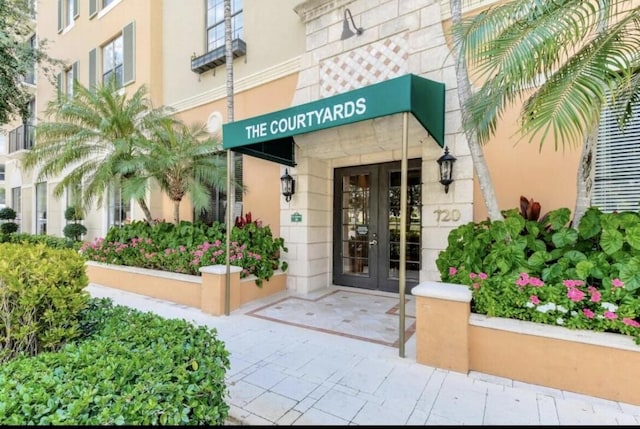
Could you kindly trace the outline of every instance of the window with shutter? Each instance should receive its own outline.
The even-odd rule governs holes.
[[[89,17],[90,19],[94,17],[97,13],[98,9],[98,0],[89,0]]]
[[[125,85],[134,81],[135,79],[135,22],[132,22],[124,27],[122,36],[123,40],[123,84]]]
[[[97,49],[92,49],[89,53],[89,88],[95,88],[97,81]]]
[[[592,193],[592,204],[605,212],[622,211],[638,211],[640,200],[640,176],[638,172],[640,168],[640,116],[636,115],[627,122],[624,129],[620,128],[617,120],[621,112],[621,106],[603,110],[601,117],[596,152],[594,186]],[[633,109],[636,113],[640,104]]]

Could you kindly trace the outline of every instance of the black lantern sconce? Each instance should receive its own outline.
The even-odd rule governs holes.
[[[286,202],[290,201],[292,196],[295,192],[295,181],[292,176],[288,175],[288,169],[285,169],[285,174],[280,178],[281,182],[282,194],[285,198]]]
[[[448,193],[449,186],[453,181],[453,165],[457,159],[455,157],[449,154],[448,147],[445,147],[445,152],[437,161],[439,165],[440,181],[441,184],[444,185],[445,193]]]
[[[344,40],[354,35],[360,35],[363,33],[364,29],[360,27],[357,27],[355,23],[352,15],[350,9],[346,8],[344,13],[343,30],[341,37],[341,40]],[[355,30],[355,33],[351,30],[348,18],[349,17],[352,25]]]

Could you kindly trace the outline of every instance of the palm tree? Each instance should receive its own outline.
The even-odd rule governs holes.
[[[36,144],[23,160],[24,167],[28,170],[36,168],[39,182],[63,175],[62,180],[53,188],[54,196],[61,197],[66,188],[82,189],[83,208],[89,208],[95,201],[98,207],[102,206],[105,193],[110,185],[118,185],[128,190],[135,189],[135,193],[123,192],[123,197],[136,199],[148,223],[152,221],[151,213],[145,201],[146,187],[126,187],[128,181],[135,178],[136,172],[123,170],[123,166],[140,154],[140,144],[150,132],[166,119],[168,112],[163,109],[153,109],[145,86],[141,86],[129,97],[117,88],[113,80],[106,84],[89,89],[75,81],[73,97],[62,96],[50,101],[45,112],[48,120],[37,125],[36,130],[37,139]]]
[[[144,189],[148,179],[154,179],[162,190],[173,202],[173,220],[176,225],[180,222],[179,209],[184,196],[188,196],[196,210],[208,207],[211,201],[210,190],[212,186],[219,189],[226,189],[226,162],[220,144],[207,133],[204,124],[193,124],[189,126],[168,118],[150,132],[149,138],[142,141],[140,145],[141,153],[123,165],[123,171],[137,172],[136,176],[127,182],[125,187],[129,193],[136,194],[141,191],[136,188]]]
[[[465,127],[465,134],[474,166],[489,218],[492,220],[502,220],[504,219],[500,210],[494,188],[489,169],[485,159],[481,144],[476,134],[476,130],[471,127]],[[465,110],[470,98],[472,97],[472,92],[465,57],[465,52],[459,47],[463,46],[456,39],[454,49],[454,56],[456,64],[456,77],[458,85],[458,94],[459,102],[463,110],[463,118],[467,115]],[[451,0],[450,4],[452,16],[452,26],[457,27],[461,24],[461,19],[462,0]],[[454,33],[454,37],[458,35]]]
[[[516,0],[491,7],[455,26],[453,30],[470,65],[484,83],[466,104],[465,125],[483,144],[494,134],[500,116],[523,96],[525,100],[520,116],[522,137],[539,138],[542,146],[548,138],[554,141],[555,147],[569,145],[582,145],[581,161],[577,177],[578,193],[573,223],[575,228],[590,203],[591,177],[601,110],[612,103],[622,104],[625,114],[619,119],[622,125],[633,112],[633,103],[638,99],[639,91],[638,79],[634,77],[639,65],[638,47],[640,43],[640,9],[627,0]]]

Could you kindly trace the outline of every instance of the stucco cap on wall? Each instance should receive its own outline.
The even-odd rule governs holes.
[[[199,268],[200,273],[213,274],[222,275],[226,275],[226,265],[219,264],[217,265],[207,266]],[[234,273],[241,272],[243,268],[236,266],[229,266],[230,273]]]
[[[307,0],[302,2],[294,7],[294,11],[298,14],[303,22],[306,23],[313,19],[325,14],[332,10],[337,9],[345,5],[354,1],[355,0]]]
[[[424,281],[412,289],[411,293],[416,296],[441,299],[445,300],[463,302],[469,303],[473,297],[467,286],[463,285],[430,281]]]

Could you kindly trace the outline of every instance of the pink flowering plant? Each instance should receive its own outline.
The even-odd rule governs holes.
[[[200,275],[199,268],[206,266],[226,263],[226,239],[224,235],[224,225],[217,223],[210,227],[202,224],[192,224],[184,221],[177,225],[160,221],[150,226],[144,222],[137,222],[117,228],[112,228],[105,238],[101,238],[83,244],[80,251],[87,259],[99,262],[160,270],[193,275]],[[263,226],[258,220],[252,221],[249,213],[232,228],[229,263],[242,268],[241,277],[255,276],[258,285],[273,276],[275,270],[287,271],[287,263],[280,260],[280,251],[286,251],[283,238],[273,238],[269,226]]]
[[[592,207],[583,218],[577,230],[567,226],[569,219],[568,208],[550,212],[542,221],[529,221],[514,211],[505,211],[505,221],[472,223],[460,227],[449,233],[449,247],[438,256],[437,264],[443,281],[468,285],[472,293],[472,311],[490,316],[511,318],[562,326],[569,328],[619,333],[632,336],[640,345],[640,216],[634,212],[605,214]]]

